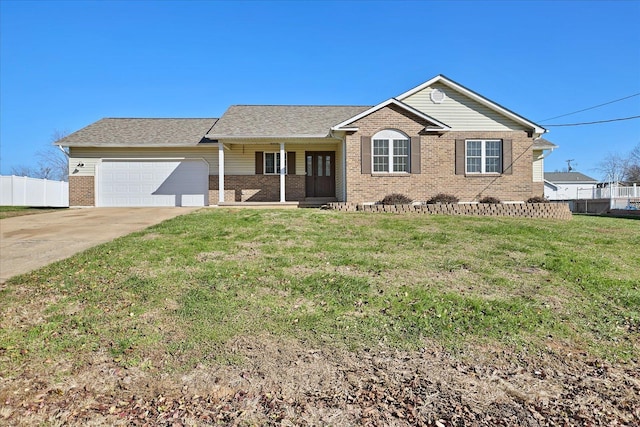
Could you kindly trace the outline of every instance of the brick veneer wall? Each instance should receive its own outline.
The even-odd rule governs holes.
[[[533,196],[542,196],[543,188],[542,183],[533,183],[532,146],[534,140],[524,131],[467,131],[447,132],[441,135],[435,134],[420,135],[421,141],[420,157],[421,161],[421,174],[361,174],[361,136],[371,136],[383,129],[397,129],[412,137],[417,137],[427,124],[424,120],[410,114],[393,105],[375,112],[353,124],[360,129],[346,137],[347,161],[347,201],[352,202],[373,202],[381,200],[386,194],[397,193],[404,194],[417,201],[425,201],[440,192],[456,195],[461,201],[476,201],[486,196],[492,196],[504,201],[523,201]],[[488,176],[468,176],[455,174],[455,139],[490,138],[512,140],[513,173]]]
[[[336,203],[328,203],[329,208],[334,210],[356,212],[378,212],[403,213],[454,215],[477,216],[502,216],[570,220],[573,216],[567,203],[525,203],[503,204],[437,204],[415,205],[366,205],[355,203]]]
[[[277,175],[225,175],[225,202],[276,202],[280,200],[280,177]],[[305,175],[287,175],[285,178],[285,191],[286,201],[303,201],[305,198]],[[218,175],[209,175],[209,202],[212,206],[218,202]]]
[[[69,206],[95,206],[95,191],[94,176],[69,176]]]

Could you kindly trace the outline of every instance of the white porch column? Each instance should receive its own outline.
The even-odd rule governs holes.
[[[286,158],[285,147],[284,143],[280,143],[280,172],[279,170],[280,176],[280,202],[286,202],[285,191],[285,179],[286,175],[285,174],[286,170],[285,168]]]
[[[219,192],[218,203],[224,203],[224,191],[225,193],[224,184],[224,146],[222,142],[218,142],[218,182]]]

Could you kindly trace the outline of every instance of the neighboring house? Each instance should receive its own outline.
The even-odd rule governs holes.
[[[598,181],[579,172],[550,172],[544,173],[544,194],[547,199],[552,200],[567,200],[590,199],[598,198],[594,194]]]
[[[542,127],[449,79],[440,75],[408,91],[374,106],[303,106],[233,105],[218,119],[103,119],[64,138],[57,144],[69,147],[70,161],[69,181],[71,206],[153,206],[218,205],[227,203],[324,201],[375,202],[392,193],[401,193],[419,201],[426,200],[438,193],[452,194],[467,202],[476,201],[485,196],[493,196],[505,201],[523,201],[543,194],[543,154],[556,146],[539,137],[547,131]]]

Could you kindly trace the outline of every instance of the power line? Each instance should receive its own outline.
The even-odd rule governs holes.
[[[596,124],[606,123],[611,122],[628,120],[640,118],[640,114],[639,116],[635,116],[605,120],[589,122],[576,123],[568,124],[551,124],[543,125],[546,127],[557,127],[576,126]]]
[[[540,122],[544,122],[545,121],[563,117],[567,116],[581,112],[586,111],[617,102],[640,95],[640,92],[622,98],[611,101],[591,107],[583,109],[573,112],[553,117],[541,120]]]

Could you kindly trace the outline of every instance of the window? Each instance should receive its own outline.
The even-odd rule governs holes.
[[[376,133],[372,138],[372,164],[374,173],[396,173],[409,172],[409,138],[401,132],[387,129]]]
[[[264,152],[264,174],[280,174],[280,152]],[[285,161],[285,174],[287,173],[286,168],[286,158]]]
[[[477,173],[502,173],[502,140],[466,140],[466,173],[472,174]]]

